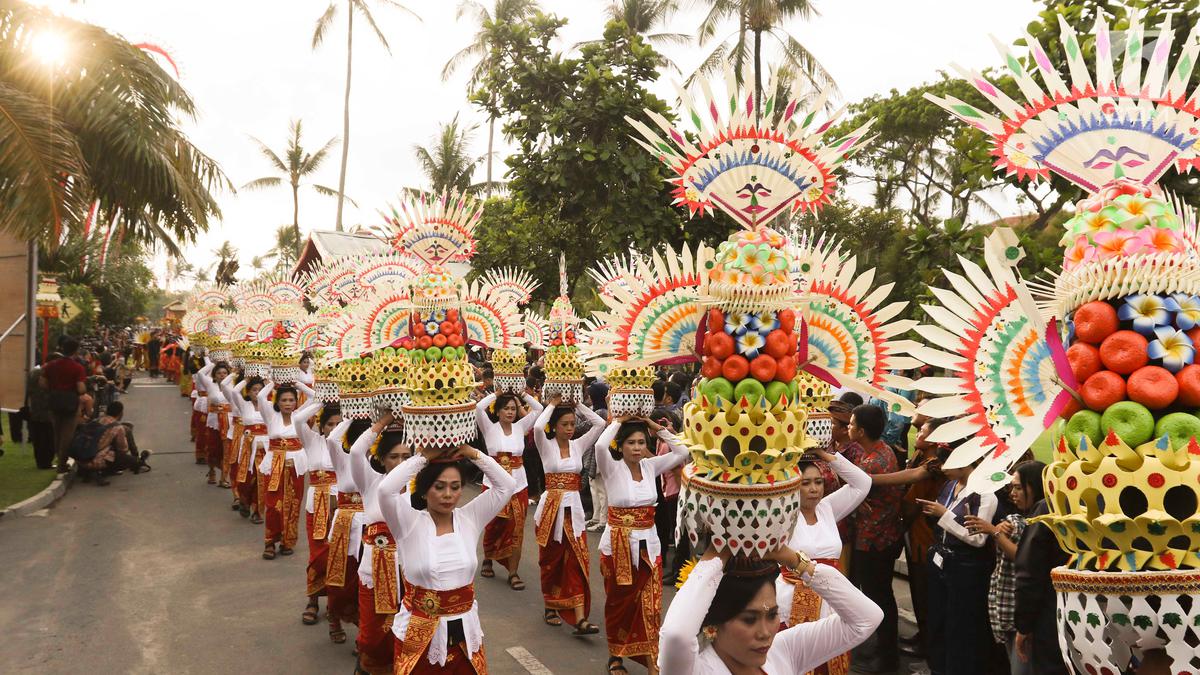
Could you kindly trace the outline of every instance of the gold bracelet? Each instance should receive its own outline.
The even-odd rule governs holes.
[[[816,568],[815,565],[809,556],[805,553],[801,551],[795,551],[798,557],[798,561],[796,565],[788,568],[790,571],[798,575],[802,575],[807,568],[809,574],[814,573]]]

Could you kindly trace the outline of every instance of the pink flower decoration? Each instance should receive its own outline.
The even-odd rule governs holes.
[[[1064,267],[1068,270],[1076,266],[1090,261],[1096,258],[1096,249],[1089,245],[1087,237],[1083,235],[1077,237],[1073,246],[1066,251],[1064,262]]]
[[[1144,228],[1138,232],[1137,238],[1141,241],[1143,250],[1147,253],[1160,253],[1181,252],[1183,248],[1179,239],[1175,232],[1167,229],[1153,228]]]
[[[1119,257],[1126,257],[1137,253],[1142,247],[1142,243],[1134,233],[1126,230],[1096,233],[1093,238],[1096,248],[1097,259],[1104,260]]]

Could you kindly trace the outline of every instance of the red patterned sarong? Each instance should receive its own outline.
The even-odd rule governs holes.
[[[514,553],[520,551],[523,543],[524,529],[528,508],[528,491],[526,487],[518,491],[510,500],[498,516],[488,523],[483,532],[483,541],[484,559],[497,561],[506,567],[511,574],[517,572],[510,564],[510,559]]]
[[[347,576],[343,585],[337,586],[330,584],[328,573],[326,579],[326,592],[328,599],[328,611],[330,615],[344,623],[359,624],[359,606],[360,583],[358,575],[358,559],[353,557],[346,557],[343,566],[344,572]],[[332,560],[332,549],[330,555]]]
[[[272,478],[279,483],[278,489],[268,489],[264,491],[264,506],[265,540],[268,544],[278,542],[285,548],[293,549],[298,539],[298,529],[304,486],[303,475],[297,475],[292,460],[286,460]],[[261,486],[265,481],[259,481]]]
[[[202,431],[206,438],[205,444],[206,458],[206,463],[210,469],[219,469],[221,465],[224,453],[224,444],[219,429],[214,429],[206,426]]]
[[[225,451],[223,459],[223,471],[230,481],[232,492],[235,500],[240,501],[238,489],[238,455],[241,449],[242,439],[245,433],[245,428],[239,418],[235,418],[231,437],[225,440]]]
[[[484,662],[478,669],[466,651],[466,642],[460,642],[459,644],[449,647],[445,664],[441,666],[430,664],[426,654],[422,654],[412,669],[408,671],[409,675],[487,675],[486,662],[484,658],[484,648],[482,644],[477,654],[478,660]],[[397,660],[403,647],[403,643],[396,639],[395,646]],[[395,673],[401,673],[397,666]]]
[[[306,513],[306,529],[308,537],[308,559],[306,571],[307,587],[306,593],[309,597],[316,595],[326,595],[326,575],[328,563],[329,544],[324,538],[315,537],[316,519],[315,513]]]
[[[394,674],[401,675],[422,672],[459,672],[486,675],[487,670],[483,647],[475,655],[466,655],[461,643],[448,651],[446,666],[430,665],[427,654],[441,617],[463,614],[470,610],[475,600],[474,584],[447,591],[439,591],[418,587],[405,582],[404,605],[410,614],[403,641],[396,644],[394,655]],[[459,663],[451,664],[451,657],[456,654],[460,656],[467,656],[465,666]]]
[[[657,663],[661,609],[662,582],[661,557],[651,561],[646,552],[642,551],[639,565],[633,571],[632,584],[622,584],[617,581],[616,564],[612,556],[601,555],[601,568],[606,593],[605,608],[605,625],[610,655],[632,659],[648,668]],[[618,545],[614,538],[613,545],[614,551]]]
[[[209,436],[207,432],[206,419],[206,414],[193,410],[192,437],[194,441],[195,458],[198,462],[203,461],[207,461],[208,451],[207,446]]]
[[[394,614],[398,609],[398,590],[400,581],[397,579],[396,542],[385,522],[375,522],[367,525],[364,529],[364,541],[370,544],[372,548],[371,568],[373,585],[373,606],[376,613]]]
[[[572,625],[576,624],[575,608],[583,606],[583,619],[590,615],[591,594],[588,577],[590,561],[585,531],[575,536],[569,510],[564,514],[562,540],[556,543],[551,537],[548,542],[539,548],[540,579],[545,608],[557,611],[562,620]]]
[[[631,531],[655,527],[655,507],[652,505],[639,507],[620,507],[610,506],[607,517],[616,582],[621,585],[633,584],[633,570],[631,554]]]
[[[359,609],[358,632],[356,642],[360,667],[371,675],[390,675],[393,671],[394,644],[396,641],[391,631],[394,613],[376,613],[375,608],[375,590],[359,583],[358,605]],[[362,564],[369,564],[368,560]]]
[[[821,615],[822,598],[803,581],[802,577],[791,570],[781,566],[781,576],[788,583],[793,585],[793,601],[789,613],[788,625],[793,626],[819,620]],[[846,652],[809,671],[807,675],[848,675],[850,671],[850,653]],[[814,562],[824,564],[840,570],[839,559],[815,559]]]
[[[351,577],[350,566],[357,568],[357,551],[350,551],[350,544],[354,515],[364,511],[360,493],[354,493],[338,493],[337,498],[337,507],[328,537],[330,552],[328,571],[326,580],[327,586],[336,587],[346,586]],[[354,575],[354,584],[358,578]]]

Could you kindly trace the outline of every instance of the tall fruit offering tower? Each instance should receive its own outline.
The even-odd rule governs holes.
[[[933,346],[912,351],[928,363],[950,369],[951,378],[936,378],[926,391],[949,395],[929,401],[921,410],[935,416],[957,416],[929,440],[961,443],[950,462],[961,465],[982,461],[970,479],[972,491],[995,490],[1009,480],[1007,469],[1057,417],[1067,420],[1044,478],[1048,515],[1041,518],[1070,557],[1054,574],[1061,648],[1080,673],[1120,673],[1155,651],[1169,658],[1173,674],[1200,669],[1200,605],[1192,597],[1200,592],[1200,418],[1200,368],[1193,364],[1200,314],[1200,264],[1192,218],[1155,184],[1170,168],[1185,172],[1196,165],[1197,111],[1189,87],[1200,44],[1194,31],[1171,59],[1175,34],[1166,20],[1148,41],[1136,16],[1120,34],[1098,20],[1090,40],[1095,52],[1095,72],[1084,59],[1080,37],[1060,16],[1064,64],[1056,68],[1036,39],[1025,37],[1044,88],[1013,53],[1001,50],[1010,73],[1027,102],[1018,103],[978,73],[960,71],[1000,113],[1000,118],[956,99],[929,98],[993,138],[997,167],[1022,179],[1047,179],[1053,172],[1089,192],[1066,225],[1064,265],[1049,280],[1026,287],[1014,270],[1022,255],[1011,232],[999,231],[985,243],[985,270],[964,261],[965,276],[947,271],[950,290],[935,291],[941,303],[928,309],[935,324],[917,329]]]
[[[777,217],[819,208],[828,201],[836,185],[835,168],[864,143],[867,125],[838,140],[824,136],[834,120],[817,123],[817,114],[799,107],[800,91],[758,101],[727,72],[724,96],[712,96],[713,83],[702,83],[703,96],[696,100],[681,90],[682,117],[693,122],[694,130],[677,129],[665,117],[646,111],[658,129],[630,118],[639,135],[634,138],[672,170],[675,201],[693,214],[721,210],[741,227],[714,251],[708,248],[657,251],[603,267],[592,274],[600,283],[607,309],[594,316],[585,349],[589,371],[602,377],[612,373],[632,390],[639,384],[628,376],[647,366],[700,361],[702,375],[695,398],[685,407],[683,437],[691,449],[693,462],[684,467],[679,520],[697,548],[711,543],[758,567],[762,557],[788,540],[799,514],[798,463],[806,446],[806,415],[797,378],[807,371],[837,386],[847,386],[894,401],[902,408],[904,399],[877,386],[876,370],[906,367],[903,357],[887,365],[887,321],[865,320],[887,291],[853,307],[847,328],[857,335],[868,325],[882,326],[878,344],[858,355],[869,378],[850,377],[832,352],[810,353],[804,317],[810,303],[825,301],[798,293],[799,280],[791,273],[796,247],[771,225]],[[776,92],[773,81],[762,91]],[[856,285],[869,288],[870,278]]]

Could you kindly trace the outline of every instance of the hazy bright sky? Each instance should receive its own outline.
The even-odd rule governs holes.
[[[310,47],[314,23],[328,4],[328,0],[90,0],[78,5],[65,0],[39,0],[63,13],[99,24],[136,42],[155,42],[171,53],[180,67],[182,82],[198,102],[199,117],[185,125],[195,145],[216,159],[237,187],[271,172],[250,136],[257,137],[282,154],[290,119],[303,119],[306,146],[314,149],[342,131],[342,105],[345,70],[345,13],[316,53]],[[466,102],[466,68],[445,83],[440,76],[444,63],[471,39],[476,27],[467,19],[455,21],[457,0],[406,0],[423,22],[384,6],[374,11],[391,44],[390,56],[356,20],[350,155],[346,191],[360,206],[346,204],[345,225],[376,223],[378,211],[394,200],[402,187],[422,185],[423,177],[413,156],[412,145],[430,143],[439,126],[454,117],[481,125],[473,141],[478,155],[486,149],[485,117]],[[989,33],[1007,44],[1018,38],[1041,4],[1030,0],[908,0],[815,0],[821,17],[786,26],[832,72],[846,102],[932,80],[952,62],[981,69],[998,61]],[[245,279],[251,258],[272,247],[274,229],[291,221],[291,191],[284,188],[218,194],[223,217],[187,251],[187,259],[203,267],[215,259],[212,251],[227,239],[239,249]],[[541,0],[542,8],[570,20],[562,32],[562,48],[601,36],[607,0]],[[300,196],[301,232],[334,227],[336,200],[305,189]],[[694,45],[660,48],[687,74],[710,50]],[[690,7],[676,15],[665,30],[693,34],[703,11]],[[315,182],[337,188],[340,148],[318,173]],[[674,73],[654,89],[670,102]],[[503,170],[502,154],[497,159],[497,174]]]

